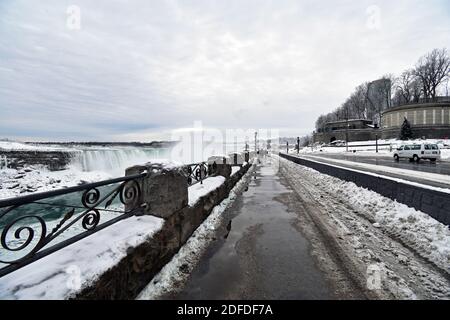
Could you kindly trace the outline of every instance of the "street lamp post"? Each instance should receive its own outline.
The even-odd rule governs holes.
[[[348,118],[347,118],[346,133],[346,152],[348,152],[348,139],[349,141],[348,135],[348,131],[349,127]]]
[[[376,133],[375,137],[376,147],[376,153],[378,153],[378,136]]]

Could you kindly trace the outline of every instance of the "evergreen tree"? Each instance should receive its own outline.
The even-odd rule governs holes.
[[[400,138],[402,140],[407,140],[412,138],[413,137],[412,130],[410,124],[406,118],[405,116],[402,126],[401,125]]]

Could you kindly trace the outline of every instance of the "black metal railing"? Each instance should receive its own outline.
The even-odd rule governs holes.
[[[148,174],[144,173],[47,192],[37,193],[11,199],[0,200],[0,277],[10,273],[26,265],[96,232],[119,221],[134,215],[138,209],[142,207],[140,181]]]
[[[184,166],[183,171],[183,172],[187,179],[188,183],[188,185],[193,185],[197,183],[202,183],[204,179],[211,175],[211,167],[205,162],[201,162],[199,163],[195,163]]]
[[[138,174],[46,192],[36,193],[10,199],[0,200],[0,278],[16,270],[48,255],[88,236],[119,221],[135,215],[146,204],[142,202],[141,180],[147,176],[147,172]],[[205,161],[182,166],[182,171],[187,179],[189,185],[203,182],[207,177],[215,175],[217,166],[215,162],[209,166]]]

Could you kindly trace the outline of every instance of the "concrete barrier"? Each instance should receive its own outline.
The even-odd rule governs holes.
[[[343,168],[316,162],[282,153],[278,153],[281,157],[289,160],[301,165],[306,166],[328,175],[336,177],[340,179],[353,182],[357,185],[376,192],[391,199],[426,213],[435,219],[446,225],[450,225],[450,194],[447,193],[412,185],[385,178],[367,174]]]
[[[241,167],[237,173],[227,177],[224,184],[200,198],[193,207],[185,205],[178,210],[178,206],[186,202],[185,192],[173,187],[169,195],[163,195],[156,191],[157,187],[149,178],[146,186],[142,186],[144,193],[142,201],[151,201],[149,210],[142,214],[152,214],[151,208],[158,208],[157,214],[165,219],[163,226],[150,240],[130,250],[125,257],[116,265],[104,273],[90,286],[84,289],[73,298],[78,299],[134,299],[140,292],[184,244],[198,227],[209,215],[214,207],[224,200],[235,185],[250,168],[251,163]],[[151,174],[156,178],[177,183],[178,179],[177,173],[160,171]],[[147,166],[138,166],[127,169],[127,174],[132,174],[143,170],[154,169]],[[170,200],[180,192],[180,198],[173,204],[169,204]],[[149,194],[153,191],[157,192],[156,197]],[[182,187],[187,190],[187,186],[182,182]],[[151,192],[146,195],[145,189]],[[176,210],[169,214],[170,210]],[[166,186],[166,182],[161,182]],[[224,167],[229,165],[223,164]]]

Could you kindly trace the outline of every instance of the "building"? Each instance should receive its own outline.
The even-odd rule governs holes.
[[[444,139],[450,138],[450,98],[445,99],[439,98],[437,102],[426,102],[399,106],[391,108],[383,112],[382,117],[382,123],[381,127],[382,131],[382,138],[386,139],[399,137],[401,128],[405,117],[409,122],[412,128],[413,138]]]
[[[348,141],[356,141],[375,140],[376,136],[379,132],[378,128],[371,120],[361,119],[350,119],[341,121],[329,122],[315,132],[314,133],[314,142],[319,142],[328,143],[332,142],[336,140],[346,140],[348,135]]]

